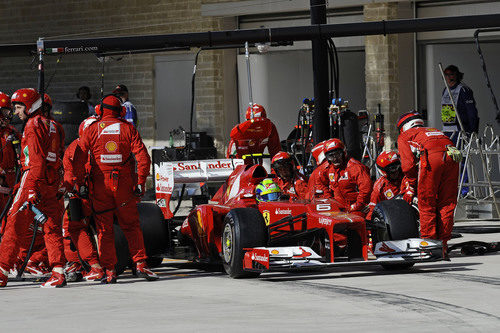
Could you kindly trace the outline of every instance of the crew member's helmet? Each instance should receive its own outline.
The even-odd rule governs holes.
[[[46,107],[48,112],[49,111],[52,109],[53,104],[50,96],[46,93],[44,93],[44,99],[43,103]]]
[[[95,104],[94,111],[97,117],[98,115],[98,117],[102,116],[102,112],[100,106],[100,104],[97,104],[96,106]]]
[[[10,96],[0,91],[0,108],[12,109],[11,108],[11,101]]]
[[[317,165],[321,164],[324,160],[325,159],[325,155],[324,150],[326,141],[322,141],[314,146],[311,151],[311,153]]]
[[[111,111],[116,115],[120,117],[124,117],[126,112],[125,108],[122,104],[120,97],[114,94],[110,94],[105,96],[104,96],[99,104],[99,107],[96,106],[95,109],[96,115],[100,116],[101,117],[106,109]]]
[[[12,118],[12,110],[10,96],[2,92],[0,92],[0,119],[1,121],[0,126],[5,126]]]
[[[377,157],[376,162],[377,167],[382,174],[387,178],[398,178],[401,174],[401,163],[400,158],[398,153],[391,151],[384,151]]]
[[[23,88],[18,90],[12,95],[11,100],[12,105],[19,104],[23,104],[26,108],[23,112],[28,116],[32,115],[35,112],[39,110],[42,105],[42,100],[40,95],[35,89],[31,88]]]
[[[333,164],[337,166],[341,165],[344,161],[346,157],[345,145],[342,141],[336,138],[326,140],[324,146],[324,150],[325,156],[329,163]]]
[[[292,179],[294,174],[295,164],[292,157],[288,152],[281,151],[274,155],[271,161],[271,166],[278,176],[283,179],[288,180]]]
[[[252,118],[252,110],[253,112],[253,118],[261,117],[263,118],[267,118],[267,115],[265,110],[263,106],[255,103],[254,102],[253,106],[250,106],[247,108],[245,117],[248,121],[249,120]]]
[[[424,121],[422,117],[418,112],[413,110],[413,111],[408,112],[401,115],[398,120],[397,125],[399,132],[402,133],[411,128],[416,127],[423,127],[424,125]]]
[[[263,202],[276,201],[280,200],[282,192],[280,188],[272,179],[266,178],[257,185],[255,190],[256,198],[257,202]]]

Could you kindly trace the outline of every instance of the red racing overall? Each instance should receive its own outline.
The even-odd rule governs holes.
[[[420,228],[421,238],[440,239],[445,243],[450,239],[453,226],[454,209],[457,203],[458,185],[459,163],[453,161],[447,153],[447,146],[453,146],[452,141],[440,131],[434,128],[418,127],[413,127],[400,134],[398,138],[398,145],[401,162],[402,170],[413,184],[418,177],[417,197],[420,214]]]
[[[19,212],[22,205],[28,200],[28,196],[32,193],[38,193],[41,202],[56,200],[57,188],[51,187],[51,181],[48,177],[47,157],[51,149],[52,140],[57,133],[55,127],[47,117],[36,115],[28,119],[24,131],[21,143],[21,162],[23,169],[23,174],[12,206],[9,212],[4,236],[0,245],[0,267],[7,271],[13,267],[20,249],[28,247],[32,232],[29,227],[33,222],[34,215],[29,208]],[[54,268],[63,266],[65,262],[63,251],[61,224],[53,212],[40,205],[39,209],[46,214],[49,219],[44,225],[44,238],[48,253],[50,265]]]
[[[231,139],[230,150],[233,144],[234,144],[236,151],[236,157],[241,158],[245,155],[263,153],[266,147],[268,147],[269,154],[271,158],[281,150],[281,146],[277,130],[274,124],[269,119],[261,117],[257,117],[239,124],[233,128],[230,134]]]
[[[15,150],[14,145],[21,141],[21,136],[17,130],[12,126],[9,125],[0,127],[0,183],[5,188],[12,189],[15,185],[16,179],[17,154]],[[0,193],[0,212],[3,210],[8,201],[9,195],[5,193]],[[0,234],[3,234],[4,224],[2,220],[2,227],[0,231]]]
[[[87,127],[80,139],[79,144],[83,152],[90,152],[91,172],[90,191],[92,206],[98,231],[100,259],[101,265],[109,271],[113,271],[117,260],[114,246],[113,215],[116,215],[119,224],[122,229],[127,240],[132,258],[135,263],[147,259],[136,203],[138,198],[134,195],[134,188],[139,184],[143,188],[150,169],[151,160],[139,134],[132,124],[120,118],[120,111],[110,109],[105,105],[102,111],[102,118]],[[137,175],[134,169],[134,160],[132,152],[137,162]]]
[[[349,212],[355,213],[365,218],[367,211],[366,209],[369,202],[372,188],[372,182],[367,167],[357,160],[351,158],[339,168],[337,168],[331,163],[326,170],[320,174],[316,182],[317,190],[324,191],[320,197],[327,198],[333,197],[336,200]]]
[[[69,262],[79,262],[78,254],[85,261],[92,265],[99,263],[98,254],[94,247],[88,232],[88,218],[78,221],[69,221],[69,217],[68,212],[65,212],[63,220],[64,249],[66,257]],[[74,188],[79,188],[79,185],[76,180],[85,178],[85,165],[88,159],[88,154],[85,154],[78,145],[79,139],[72,142],[67,148],[63,159],[64,171],[64,182],[70,191]],[[91,210],[89,201],[82,198],[82,206],[83,214],[86,218],[91,215]],[[72,250],[70,244],[71,240],[78,252]]]

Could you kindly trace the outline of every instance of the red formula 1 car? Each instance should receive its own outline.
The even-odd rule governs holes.
[[[237,160],[219,160],[226,166],[227,179],[208,204],[196,205],[175,232],[173,220],[168,220],[171,225],[171,234],[176,236],[170,243],[169,256],[205,262],[220,262],[231,277],[257,276],[264,271],[287,270],[332,266],[377,264],[389,268],[407,268],[418,262],[437,261],[443,258],[441,241],[418,239],[418,226],[414,210],[402,200],[392,200],[379,204],[374,211],[374,224],[370,226],[374,247],[370,244],[366,221],[359,216],[347,213],[341,209],[335,200],[317,199],[310,201],[285,201],[257,202],[255,195],[255,186],[270,176],[261,164],[245,165]],[[188,171],[179,169],[177,162],[173,162],[166,168],[168,176],[157,175],[156,179],[168,181],[157,185],[157,202],[167,217],[172,216],[165,201],[173,187],[173,179],[180,179],[184,182],[210,180],[210,165],[218,164],[213,161],[200,161],[182,162],[184,166],[198,163],[196,167],[190,167]],[[224,168],[218,168],[216,178],[220,179],[224,173]],[[376,258],[369,259],[369,249],[373,250]]]

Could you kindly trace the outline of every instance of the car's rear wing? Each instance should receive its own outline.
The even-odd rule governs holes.
[[[161,209],[166,219],[174,217],[169,206],[170,200],[175,184],[183,184],[207,182],[224,182],[231,174],[236,167],[244,163],[242,159],[212,159],[210,160],[176,161],[168,162],[163,162],[155,163],[154,169],[156,202]]]

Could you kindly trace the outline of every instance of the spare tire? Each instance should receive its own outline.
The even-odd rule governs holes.
[[[54,102],[51,112],[53,119],[62,124],[79,124],[89,116],[88,111],[89,111],[87,103],[79,101],[67,101],[65,102]]]

